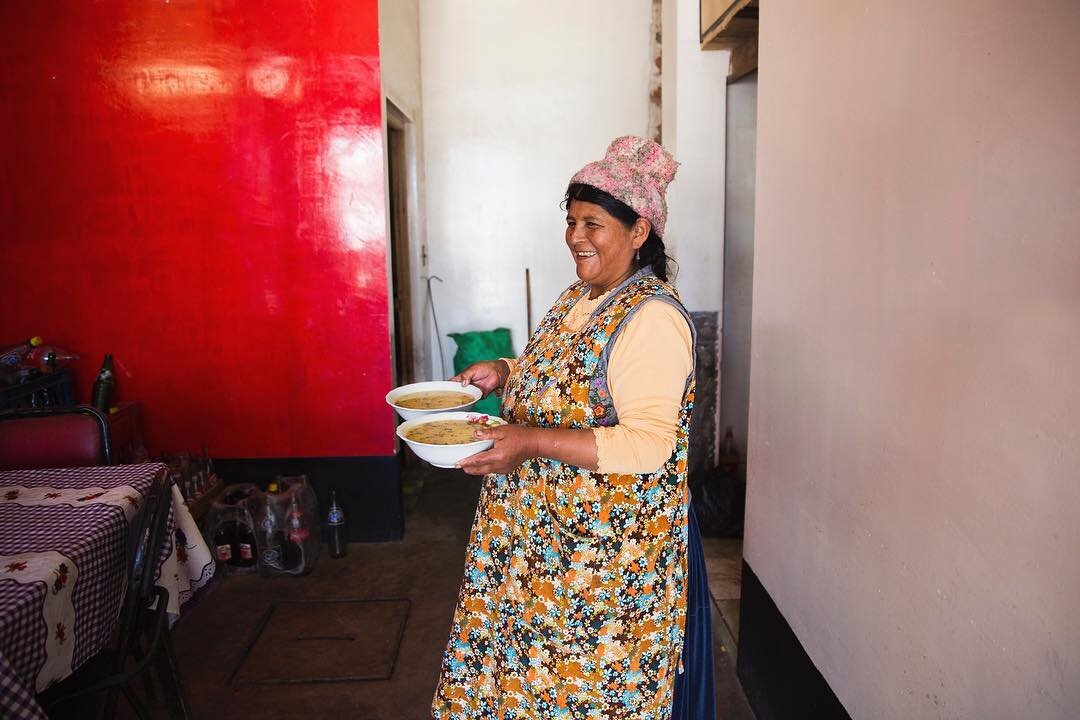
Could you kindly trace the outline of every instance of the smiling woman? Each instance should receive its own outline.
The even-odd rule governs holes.
[[[611,195],[590,185],[576,182],[569,185],[564,203],[567,209],[566,241],[575,259],[578,277],[590,285],[590,297],[594,298],[611,289],[637,268],[650,267],[655,275],[663,281],[668,281],[668,259],[661,238],[649,222],[624,203]],[[611,274],[622,272],[621,276],[611,280]]]
[[[566,242],[574,256],[578,278],[590,285],[590,298],[595,298],[613,288],[636,270],[634,259],[649,230],[648,222],[640,217],[627,224],[606,209],[603,204],[586,200],[582,195],[587,194],[602,202],[599,191],[586,192],[588,186],[574,185],[570,192],[576,191],[573,202],[567,209]]]
[[[666,150],[648,139],[616,138],[604,158],[574,175],[565,195],[566,239],[579,280],[565,291],[540,324],[520,358],[477,363],[453,378],[489,393],[502,390],[501,415],[509,424],[478,431],[476,437],[494,442],[490,449],[459,461],[470,474],[487,474],[475,520],[458,607],[433,708],[435,718],[535,718],[561,716],[658,720],[711,717],[712,700],[690,710],[686,698],[711,698],[711,644],[703,666],[684,650],[684,636],[696,639],[708,617],[707,590],[697,562],[688,566],[688,554],[700,556],[700,540],[687,500],[687,438],[694,391],[692,322],[667,279],[667,258],[661,238],[666,218],[665,193],[678,165]]]

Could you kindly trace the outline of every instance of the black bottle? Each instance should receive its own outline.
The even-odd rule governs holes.
[[[253,528],[245,517],[246,512],[239,511],[235,523],[236,528],[234,534],[234,550],[231,564],[236,567],[249,568],[256,564],[256,550],[257,544]]]
[[[115,378],[113,364],[113,358],[111,354],[106,354],[101,368],[94,382],[92,393],[92,403],[95,408],[104,413],[108,413],[115,385]]]
[[[235,529],[236,523],[231,521],[220,521],[214,535],[214,551],[217,560],[223,564],[234,564]]]

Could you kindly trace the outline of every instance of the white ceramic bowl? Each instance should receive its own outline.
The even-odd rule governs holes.
[[[487,418],[500,424],[507,424],[502,419],[480,413],[464,412],[442,412],[426,415],[420,418],[405,421],[398,426],[397,434],[412,450],[417,456],[437,467],[446,468],[453,468],[460,460],[488,449],[494,445],[493,441],[483,440],[462,444],[442,445],[417,442],[406,438],[405,433],[419,425],[440,420],[458,420],[476,418]]]
[[[480,389],[472,385],[462,386],[458,381],[428,381],[401,386],[390,391],[386,396],[386,402],[391,405],[400,417],[406,421],[429,416],[433,414],[458,411],[466,411],[472,408],[475,403],[481,399],[483,394]],[[408,395],[426,391],[453,391],[467,394],[475,398],[470,402],[452,407],[433,409],[413,409],[401,407],[395,404],[395,400]]]

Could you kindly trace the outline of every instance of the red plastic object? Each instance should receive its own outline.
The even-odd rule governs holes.
[[[80,355],[51,345],[42,345],[29,351],[23,358],[21,364],[22,368],[34,368],[44,372],[50,372],[55,367],[63,367],[78,359]],[[49,366],[50,355],[53,360],[53,366]]]
[[[0,133],[3,139],[0,268],[0,338],[11,342],[37,333],[90,359],[112,352],[117,360],[117,399],[138,399],[151,452],[207,446],[218,457],[392,455],[395,423],[382,398],[391,384],[381,98],[376,0],[220,2],[122,0],[108,3],[62,2],[0,3]],[[77,400],[88,400],[96,364],[76,362]]]
[[[105,459],[103,431],[100,420],[85,414],[72,413],[37,417],[0,418],[0,470],[12,470],[90,466],[103,464]]]

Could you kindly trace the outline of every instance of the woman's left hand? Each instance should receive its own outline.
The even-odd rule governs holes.
[[[484,475],[490,473],[508,473],[514,470],[526,460],[538,456],[535,434],[538,428],[509,424],[488,428],[481,428],[474,434],[478,440],[494,439],[494,446],[488,450],[462,459],[457,465],[467,473],[473,475]]]

